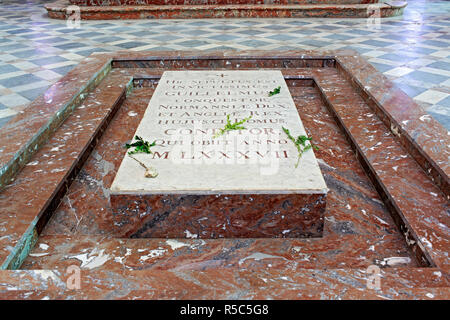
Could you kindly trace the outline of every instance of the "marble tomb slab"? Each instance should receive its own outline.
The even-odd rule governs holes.
[[[110,198],[114,214],[113,220],[116,225],[134,225],[129,237],[195,238],[246,237],[321,237],[323,229],[323,215],[326,204],[327,187],[312,149],[304,152],[297,167],[298,155],[296,147],[283,131],[282,127],[288,128],[294,137],[306,134],[298,112],[281,72],[277,70],[217,71],[165,71],[161,78],[135,134],[150,142],[156,142],[151,154],[139,153],[132,155],[125,155],[110,189]],[[242,126],[246,129],[228,131],[218,136],[227,121],[228,115],[231,123],[248,119]],[[149,167],[154,167],[158,174],[156,178],[144,177],[145,170],[138,161]],[[269,96],[269,92],[279,87],[281,93]]]

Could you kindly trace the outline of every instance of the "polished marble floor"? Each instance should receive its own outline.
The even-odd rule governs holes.
[[[402,17],[382,19],[380,24],[373,24],[364,19],[249,19],[173,20],[82,21],[79,28],[69,29],[65,21],[48,19],[43,8],[44,0],[0,0],[0,127],[88,55],[94,51],[143,50],[206,50],[229,49],[241,50],[252,49],[264,50],[311,49],[327,50],[350,48],[357,51],[395,83],[449,130],[450,128],[450,1],[440,0],[408,0],[409,4]]]

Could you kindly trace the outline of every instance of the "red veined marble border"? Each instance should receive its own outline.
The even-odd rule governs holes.
[[[59,19],[67,19],[75,13],[82,19],[91,20],[126,19],[193,19],[216,18],[303,18],[307,17],[338,18],[367,18],[371,16],[374,10],[379,10],[380,16],[382,18],[402,15],[407,2],[403,1],[393,1],[389,3],[359,4],[258,4],[234,4],[212,5],[148,5],[126,6],[79,6],[76,12],[70,3],[66,0],[58,0],[55,2],[44,6],[47,11],[50,18]]]

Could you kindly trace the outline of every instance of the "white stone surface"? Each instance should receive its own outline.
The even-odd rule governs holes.
[[[295,168],[298,153],[295,146],[282,130],[282,126],[288,128],[295,137],[301,134],[307,135],[281,72],[277,70],[259,70],[257,71],[165,71],[153,95],[135,134],[151,142],[156,141],[157,145],[152,148],[153,154],[140,153],[133,155],[148,166],[155,167],[159,175],[155,178],[144,178],[145,169],[127,155],[125,155],[111,188],[112,194],[193,193],[197,194],[220,193],[295,193],[306,194],[327,192],[327,188],[313,151],[309,150],[304,153],[299,165]],[[226,125],[226,115],[230,115],[231,123],[252,116],[250,120],[243,124],[245,130],[230,131],[219,137],[213,138],[215,132]],[[269,97],[268,92],[279,86],[281,87],[280,93]]]

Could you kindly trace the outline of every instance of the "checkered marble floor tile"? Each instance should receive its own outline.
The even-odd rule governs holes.
[[[408,0],[409,4],[402,17],[382,19],[379,25],[371,24],[365,19],[223,19],[201,20],[166,20],[82,21],[79,28],[69,29],[65,21],[48,19],[43,8],[44,0],[0,0],[0,127],[92,52],[101,51],[134,50],[207,50],[228,49],[243,50],[248,49],[271,50],[306,49],[331,49],[350,48],[357,51],[395,83],[448,129],[450,129],[450,1],[440,0]]]

